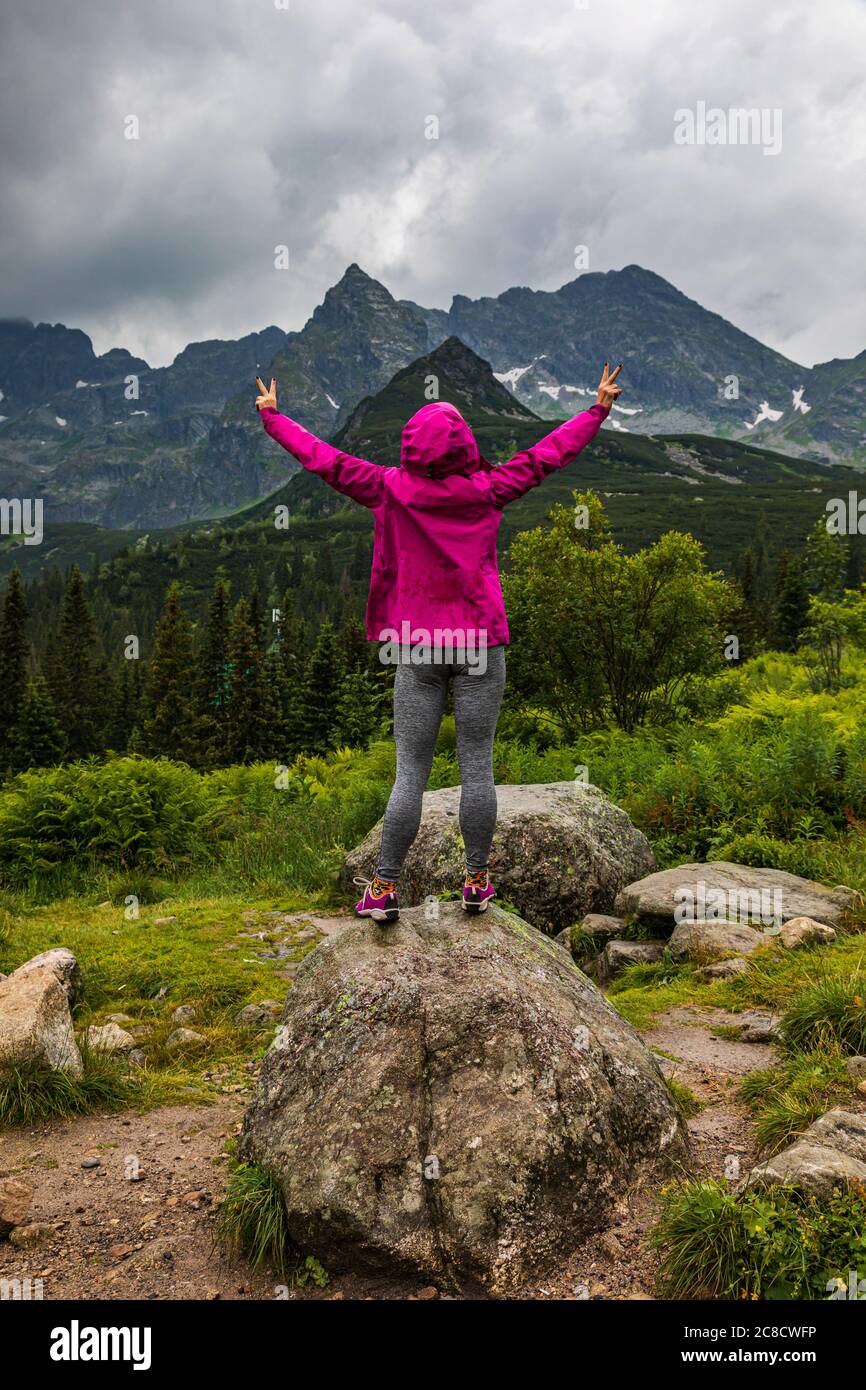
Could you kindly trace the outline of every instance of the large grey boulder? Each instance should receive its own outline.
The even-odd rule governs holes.
[[[831,1110],[817,1120],[788,1147],[772,1158],[754,1167],[741,1185],[765,1187],[780,1184],[794,1186],[809,1195],[824,1199],[837,1189],[843,1188],[851,1181],[866,1182],[866,1116],[853,1112]]]
[[[82,1060],[75,1040],[67,990],[52,970],[41,969],[28,972],[15,972],[0,984],[0,1065],[42,1063],[55,1070],[64,1070],[75,1076],[83,1075]]]
[[[620,887],[654,867],[654,855],[645,836],[633,826],[628,816],[598,789],[579,782],[497,786],[498,821],[491,854],[491,872],[498,896],[514,904],[526,920],[540,929],[555,933],[578,922],[587,912],[608,912]],[[429,896],[462,886],[465,860],[458,819],[460,787],[424,793],[420,830],[407,858],[400,884],[401,901],[414,906]],[[371,877],[377,867],[382,829],[381,820],[345,859],[342,883],[348,892],[356,875]]]
[[[808,916],[834,928],[842,924],[846,914],[861,900],[855,891],[843,886],[833,888],[778,870],[746,866],[724,861],[686,864],[653,873],[621,888],[617,895],[613,910],[620,916],[632,915],[640,922],[669,931],[688,914],[691,918],[729,920],[765,929],[799,916]]]
[[[239,1156],[269,1170],[282,1185],[291,1237],[332,1269],[401,1270],[456,1287],[500,1295],[563,1260],[631,1188],[657,1179],[687,1154],[684,1129],[658,1066],[638,1035],[558,946],[518,917],[492,905],[483,916],[469,916],[454,902],[403,911],[398,925],[384,929],[366,921],[333,936],[307,956],[297,973],[274,1044],[268,1051],[239,1142]]]

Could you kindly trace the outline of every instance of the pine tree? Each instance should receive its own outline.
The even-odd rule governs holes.
[[[302,745],[305,751],[313,753],[324,753],[332,746],[336,723],[337,704],[341,683],[346,673],[345,663],[332,624],[326,620],[321,627],[306,670],[303,685],[303,704],[301,713]]]
[[[306,622],[298,617],[292,593],[287,592],[280,604],[280,621],[278,626],[271,677],[277,711],[278,744],[282,760],[288,764],[303,749],[303,718],[305,673],[308,656],[308,638]]]
[[[390,683],[377,678],[375,673],[359,669],[348,673],[340,684],[337,702],[334,733],[339,744],[356,748],[366,747],[370,740],[384,732],[390,695]]]
[[[276,713],[267,682],[264,657],[252,622],[250,602],[243,596],[234,609],[229,634],[229,654],[230,674],[226,753],[230,762],[248,762],[275,757],[277,740]]]
[[[841,597],[843,580],[848,562],[848,546],[846,538],[831,534],[824,519],[819,519],[807,535],[803,563],[803,575],[808,592],[833,603]]]
[[[203,761],[202,730],[196,707],[194,684],[194,645],[192,624],[183,611],[178,584],[173,583],[169,589],[163,611],[158,623],[150,665],[146,701],[147,713],[142,726],[142,744],[148,755],[170,757],[195,765]]]
[[[201,654],[199,662],[198,708],[204,722],[207,745],[207,762],[212,765],[224,765],[226,758],[230,685],[229,639],[230,614],[228,585],[222,577],[217,577],[209,604]]]
[[[266,630],[265,615],[261,594],[257,582],[252,589],[250,597],[250,624],[260,651],[264,653],[267,645],[265,634]]]
[[[20,572],[16,565],[10,574],[0,616],[0,690],[3,702],[3,719],[0,725],[0,769],[11,767],[16,743],[16,734],[27,689],[29,650],[27,635],[28,615]]]
[[[739,661],[747,660],[757,654],[761,647],[761,636],[765,623],[756,595],[755,567],[751,550],[747,548],[738,567],[739,572],[736,583],[740,596],[732,617],[731,629],[739,639]]]
[[[790,557],[787,551],[783,551],[780,557],[777,570],[772,621],[772,638],[774,646],[781,651],[792,652],[797,649],[807,619],[808,609],[808,594],[803,575],[802,563],[799,557]]]
[[[12,748],[12,763],[15,771],[52,766],[61,760],[64,752],[64,736],[55,712],[47,681],[39,674],[29,680],[21,705]]]
[[[104,665],[95,627],[86,599],[83,579],[77,566],[72,566],[61,605],[59,628],[51,643],[47,665],[47,675],[51,696],[60,725],[65,737],[67,756],[74,760],[102,751],[104,719],[106,712]]]
[[[107,747],[119,752],[127,751],[132,733],[140,718],[141,691],[142,687],[141,669],[142,663],[137,659],[124,658],[118,674],[113,678],[111,712],[108,725]]]

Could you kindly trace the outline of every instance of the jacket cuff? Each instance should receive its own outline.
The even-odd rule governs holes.
[[[597,402],[589,408],[589,413],[594,413],[599,416],[602,420],[607,417],[610,412],[610,406],[605,406],[598,402]]]
[[[263,418],[276,415],[278,413],[276,409],[272,407],[263,407],[259,412],[260,416]]]

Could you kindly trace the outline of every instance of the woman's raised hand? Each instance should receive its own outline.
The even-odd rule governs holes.
[[[609,370],[609,364],[605,363],[601,380],[598,388],[597,403],[610,408],[621,393],[621,388],[613,384],[622,368],[621,362],[611,374]]]
[[[277,408],[276,390],[276,380],[272,377],[269,392],[265,387],[261,379],[257,376],[256,381],[261,393],[256,400],[256,409],[261,410],[264,408]]]

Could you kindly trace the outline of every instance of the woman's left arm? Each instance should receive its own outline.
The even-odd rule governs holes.
[[[573,460],[595,436],[609,413],[611,406],[622,390],[614,384],[622,364],[611,373],[606,363],[598,390],[598,400],[593,406],[558,427],[531,448],[520,453],[506,463],[492,469],[490,474],[491,490],[497,505],[504,506],[520,497],[543,481],[550,473],[563,467]]]

